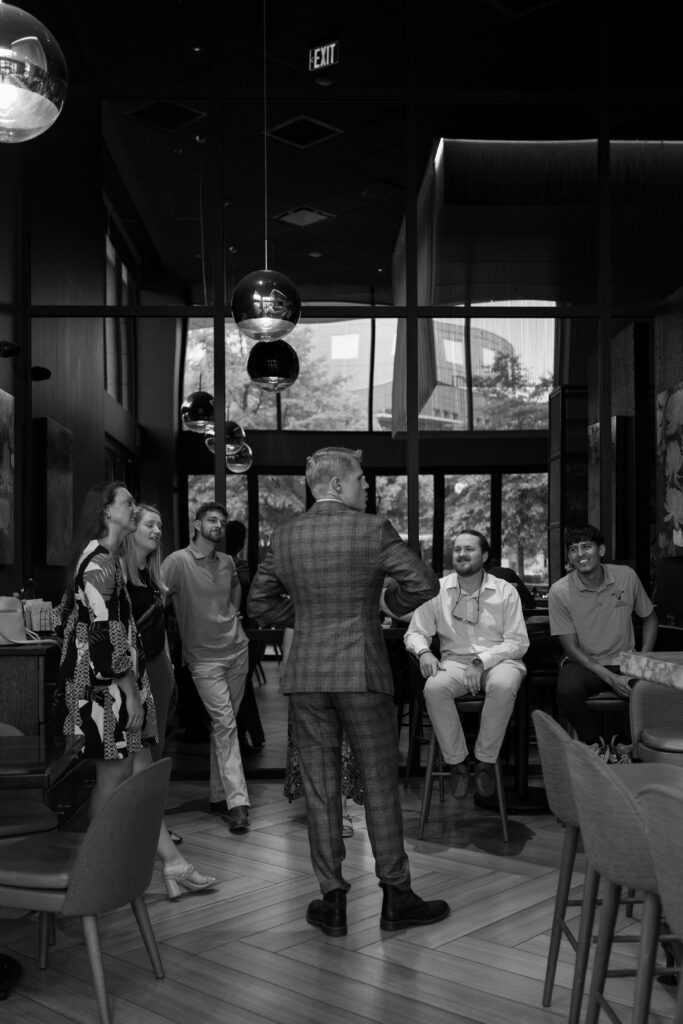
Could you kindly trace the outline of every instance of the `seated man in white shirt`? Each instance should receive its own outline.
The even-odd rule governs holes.
[[[487,573],[485,567],[489,552],[488,540],[476,530],[465,530],[455,537],[453,555],[454,572],[440,580],[440,593],[415,610],[404,640],[406,649],[418,658],[422,676],[426,680],[424,694],[431,721],[445,761],[450,767],[452,793],[458,800],[467,796],[469,785],[468,750],[454,698],[484,691],[485,697],[475,749],[475,786],[480,796],[491,797],[495,792],[495,765],[519,687],[526,673],[523,659],[529,644],[520,598],[514,586]],[[436,634],[440,644],[440,658],[433,654],[429,645]]]

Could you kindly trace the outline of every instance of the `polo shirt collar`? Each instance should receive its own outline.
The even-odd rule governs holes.
[[[612,585],[616,582],[612,568],[609,564],[601,563],[603,571],[603,581],[599,587],[595,588],[587,586],[582,582],[582,578],[576,569],[571,573],[572,582],[578,591],[597,593]]]
[[[212,554],[208,555],[204,553],[197,547],[193,541],[191,541],[187,548],[196,560],[205,559],[211,559],[217,557],[217,553],[215,549]]]

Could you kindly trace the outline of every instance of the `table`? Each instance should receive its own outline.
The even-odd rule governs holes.
[[[20,736],[0,736],[0,789],[32,789],[39,788],[46,790],[58,781],[75,761],[83,744],[83,737],[74,737],[65,742],[48,742],[43,735]]]
[[[620,655],[620,666],[622,674],[655,682],[677,689],[683,690],[683,652],[633,652]]]

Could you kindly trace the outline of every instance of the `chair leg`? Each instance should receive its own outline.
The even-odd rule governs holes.
[[[53,946],[56,945],[56,917],[54,913],[50,912],[48,916],[49,946]]]
[[[619,886],[605,879],[605,890],[602,903],[597,944],[595,956],[585,1024],[597,1024],[598,1017],[600,1012],[612,944],[617,913],[619,904],[620,890]]]
[[[101,1024],[112,1024],[105,979],[97,918],[93,915],[82,916],[82,924],[93,977],[93,982],[100,1016]]]
[[[600,876],[589,864],[585,876],[580,919],[570,1006],[568,1024],[578,1024],[585,985],[585,981],[592,942],[593,927],[597,902]]]
[[[131,905],[151,963],[156,977],[159,979],[165,978],[165,974],[160,954],[143,896],[139,896],[133,900]]]
[[[417,736],[417,732],[421,716],[419,700],[415,699],[412,704],[411,708],[408,751],[403,784],[404,789],[408,789],[411,772]]]
[[[632,1024],[647,1024],[661,918],[661,906],[659,897],[656,893],[646,892],[644,898],[640,937],[633,1010],[632,1017]]]
[[[51,927],[54,929],[54,915],[47,911],[39,911],[39,967],[42,971],[48,967],[48,948],[50,943]]]
[[[508,844],[509,838],[507,812],[503,778],[499,757],[494,764],[495,774],[497,798],[503,834],[504,842]]]
[[[428,818],[432,792],[434,766],[436,757],[436,748],[437,744],[435,732],[432,730],[426,766],[418,831],[418,839],[422,839],[426,823]]]
[[[565,830],[555,901],[553,918],[542,1003],[544,1007],[550,1006],[551,1002],[565,915],[578,842],[579,830],[576,826],[567,824]]]
[[[672,1024],[683,1024],[683,981],[679,975],[677,996],[674,1015]]]

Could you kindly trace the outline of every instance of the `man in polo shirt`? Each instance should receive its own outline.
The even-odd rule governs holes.
[[[588,698],[608,688],[625,697],[631,696],[627,680],[620,675],[619,654],[634,650],[635,640],[632,616],[634,612],[642,621],[642,652],[652,651],[657,636],[658,620],[652,604],[635,572],[630,567],[601,563],[605,553],[604,539],[598,529],[588,523],[569,530],[566,537],[567,558],[572,571],[551,586],[548,597],[550,632],[558,637],[565,653],[558,679],[558,708],[574,729],[582,743],[593,744],[599,740],[600,719],[587,705]],[[630,734],[627,710],[622,710],[615,724],[622,739],[628,741]]]
[[[474,779],[477,793],[490,798],[495,792],[495,764],[526,668],[522,659],[529,645],[520,598],[514,585],[485,571],[490,548],[487,539],[476,530],[465,530],[454,539],[453,562],[455,571],[441,580],[439,594],[416,609],[404,639],[406,649],[418,658],[422,676],[426,680],[424,694],[431,721],[445,761],[449,765],[453,797],[461,799],[467,796],[469,787],[468,749],[454,698],[482,692],[486,695],[474,751],[476,760]],[[436,634],[440,644],[440,657],[436,657],[429,647]]]
[[[239,620],[241,590],[233,558],[216,548],[223,541],[227,520],[227,509],[215,502],[209,502],[197,508],[192,542],[188,546],[169,555],[162,564],[162,576],[175,610],[185,661],[212,722],[210,757],[209,809],[214,813],[226,814],[231,832],[245,832],[249,825],[249,803],[239,744],[236,717],[244,691],[248,665],[248,642]]]

